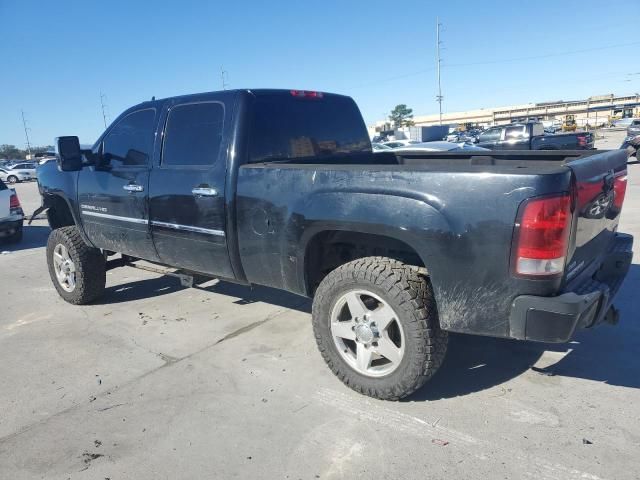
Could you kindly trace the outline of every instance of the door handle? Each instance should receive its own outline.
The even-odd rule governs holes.
[[[131,193],[136,192],[140,192],[144,191],[144,187],[141,185],[131,183],[123,186],[123,189]]]
[[[205,196],[208,197],[214,197],[218,195],[218,193],[215,189],[208,187],[196,187],[192,189],[192,193],[194,196],[201,197]]]

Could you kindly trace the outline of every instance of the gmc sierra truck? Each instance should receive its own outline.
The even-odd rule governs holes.
[[[495,150],[545,150],[594,149],[594,135],[589,132],[579,132],[559,134],[545,134],[542,122],[526,122],[490,127],[479,135],[477,142],[478,146]]]
[[[268,286],[313,298],[312,321],[317,345],[328,366],[345,384],[359,392],[382,399],[399,399],[419,389],[440,367],[446,352],[448,331],[543,342],[567,342],[577,329],[618,320],[612,301],[632,261],[632,236],[616,232],[626,189],[626,155],[624,151],[488,152],[372,152],[367,130],[354,101],[346,96],[301,90],[237,90],[190,95],[145,102],[128,109],[109,126],[90,150],[82,150],[77,137],[57,138],[58,160],[39,167],[39,188],[52,230],[47,245],[47,263],[53,283],[61,297],[75,305],[96,301],[104,293],[106,269],[122,266],[149,266],[148,261],[169,268],[186,283],[204,277]]]

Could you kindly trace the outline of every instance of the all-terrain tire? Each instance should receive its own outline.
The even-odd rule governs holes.
[[[365,257],[342,265],[327,275],[320,284],[314,296],[312,315],[314,333],[319,350],[330,369],[347,386],[358,392],[378,399],[397,400],[409,395],[424,385],[435,373],[444,361],[448,340],[447,332],[440,329],[437,310],[430,282],[414,267],[386,257]],[[396,312],[398,323],[404,331],[405,351],[398,367],[386,376],[373,377],[359,373],[346,362],[338,351],[332,336],[330,324],[331,313],[338,299],[347,292],[356,289],[368,290],[383,299]]]
[[[60,296],[69,303],[77,305],[87,304],[101,297],[104,292],[106,280],[105,259],[101,251],[86,244],[83,240],[76,226],[68,226],[53,230],[49,235],[46,252],[49,272],[53,283]],[[53,258],[54,249],[61,243],[67,249],[69,256],[75,265],[75,286],[72,291],[68,291],[63,288],[57,278]]]

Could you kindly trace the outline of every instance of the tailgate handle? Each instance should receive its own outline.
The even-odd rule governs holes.
[[[214,197],[218,195],[218,193],[215,189],[208,187],[204,187],[200,186],[202,187],[196,187],[192,189],[192,193],[194,196],[201,197]]]

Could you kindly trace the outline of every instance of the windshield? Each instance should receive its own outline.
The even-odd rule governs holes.
[[[371,153],[371,145],[366,128],[356,105],[351,98],[333,95],[327,95],[319,97],[301,97],[279,94],[264,94],[256,97],[253,109],[253,116],[250,131],[250,163],[305,158],[342,156],[356,154]]]

